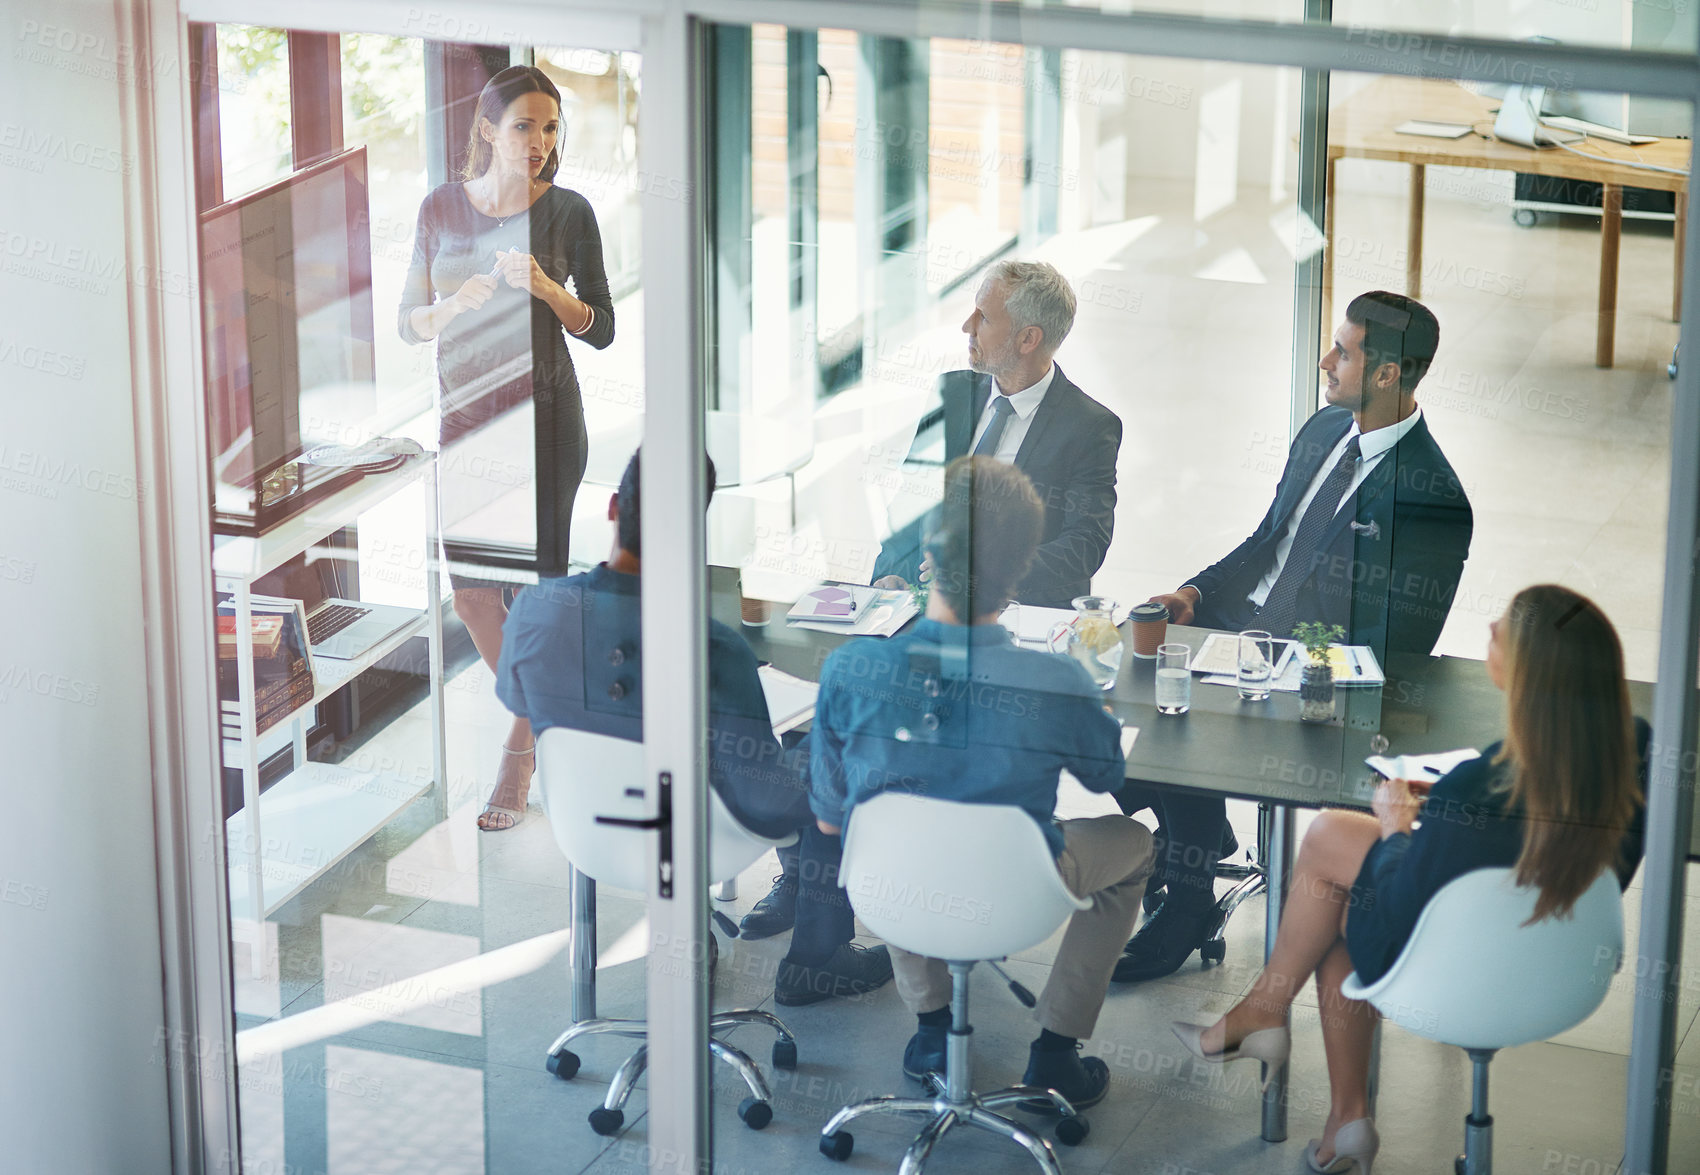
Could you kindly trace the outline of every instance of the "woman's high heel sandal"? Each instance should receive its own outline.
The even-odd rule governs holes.
[[[1285,1025],[1251,1032],[1234,1047],[1215,1054],[1206,1052],[1201,1043],[1202,1034],[1211,1026],[1178,1021],[1171,1023],[1175,1034],[1195,1058],[1210,1063],[1223,1063],[1239,1059],[1255,1059],[1267,1066],[1259,1088],[1266,1090],[1276,1071],[1287,1062],[1290,1052],[1290,1031]]]
[[[1372,1119],[1366,1117],[1343,1124],[1335,1133],[1335,1157],[1326,1165],[1320,1164],[1316,1156],[1322,1140],[1312,1139],[1307,1147],[1305,1155],[1310,1170],[1321,1175],[1342,1175],[1350,1170],[1355,1175],[1370,1175],[1373,1163],[1379,1149],[1379,1137]]]
[[[493,796],[492,801],[487,803],[477,822],[481,831],[503,831],[512,829],[525,818],[525,810],[523,805],[517,810],[499,806],[493,802]],[[535,741],[531,746],[520,750],[502,746],[504,756],[524,757],[533,754],[535,750]]]

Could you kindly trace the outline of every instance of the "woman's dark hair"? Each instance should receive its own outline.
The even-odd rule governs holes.
[[[641,448],[631,457],[619,483],[617,507],[617,541],[620,548],[638,557],[642,557],[641,522],[641,480]],[[705,454],[705,506],[715,493],[717,476],[713,460]]]
[[[1355,297],[1344,312],[1347,321],[1364,329],[1363,349],[1366,357],[1366,376],[1389,362],[1399,367],[1401,392],[1410,394],[1427,372],[1438,347],[1439,325],[1433,313],[1419,302],[1404,295],[1381,291],[1370,291]]]
[[[1517,883],[1540,888],[1532,920],[1567,912],[1603,869],[1618,862],[1623,837],[1633,818],[1640,790],[1633,721],[1619,639],[1611,623],[1593,602],[1566,587],[1548,584],[1526,588],[1513,598],[1504,622],[1508,730],[1498,761],[1509,765],[1511,808],[1521,810],[1527,824],[1516,869]]]
[[[971,456],[954,459],[945,469],[942,501],[930,515],[923,547],[934,563],[931,589],[940,593],[962,623],[971,623],[973,619],[1001,609],[1029,569],[1043,531],[1044,508],[1029,477],[1012,464],[986,456]]]
[[[553,100],[559,117],[562,107],[561,96],[555,84],[539,68],[516,64],[500,71],[487,82],[479,95],[461,173],[462,180],[473,180],[484,174],[492,163],[492,146],[479,132],[485,118],[498,128],[507,109],[520,96],[530,93],[541,93]],[[559,166],[559,142],[543,163],[539,178],[551,184]]]

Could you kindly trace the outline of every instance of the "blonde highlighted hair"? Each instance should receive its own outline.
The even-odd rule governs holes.
[[[1562,586],[1547,584],[1525,588],[1511,601],[1501,635],[1505,657],[1508,731],[1497,761],[1509,766],[1511,807],[1526,818],[1524,841],[1515,869],[1518,883],[1540,889],[1532,920],[1566,914],[1604,868],[1618,864],[1623,838],[1636,810],[1640,788],[1636,759],[1634,728],[1619,639],[1611,623],[1592,601]]]

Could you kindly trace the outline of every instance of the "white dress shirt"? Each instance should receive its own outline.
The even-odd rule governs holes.
[[[1039,380],[1028,388],[1007,396],[1014,414],[1006,423],[993,457],[1013,463],[1030,428],[1032,419],[1053,381],[1056,370],[1053,362]],[[968,452],[972,453],[993,418],[997,399],[1002,393],[998,391],[995,377],[987,377],[992,380],[991,391],[976,427]]]
[[[1374,468],[1421,419],[1420,407],[1399,423],[1361,434],[1355,421],[1320,465],[1305,494],[1291,515],[1287,526],[1276,548],[1274,561],[1248,598],[1259,608],[1265,603],[1284,565],[1306,511],[1322,485],[1339,461],[1351,437],[1359,437],[1359,457],[1354,475],[1341,499],[1337,511],[1350,501]]]

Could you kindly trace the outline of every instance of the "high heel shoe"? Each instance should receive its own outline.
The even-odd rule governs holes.
[[[1260,1061],[1267,1067],[1259,1088],[1266,1091],[1276,1071],[1287,1062],[1290,1052],[1290,1031],[1285,1025],[1251,1032],[1234,1047],[1218,1053],[1206,1053],[1201,1042],[1202,1035],[1210,1026],[1180,1021],[1172,1022],[1172,1029],[1181,1042],[1195,1058],[1210,1063],[1223,1063],[1239,1059],[1254,1059]]]
[[[1311,1139],[1304,1155],[1310,1170],[1318,1175],[1341,1175],[1350,1170],[1356,1175],[1371,1175],[1371,1169],[1379,1148],[1379,1136],[1372,1119],[1367,1117],[1343,1124],[1336,1132],[1333,1160],[1326,1165],[1318,1163],[1317,1152],[1321,1144],[1319,1139]]]
[[[525,806],[523,802],[518,810],[499,806],[494,801],[495,792],[477,819],[478,828],[483,831],[506,831],[515,827],[525,818]],[[535,742],[525,749],[515,749],[502,746],[503,755],[522,758],[531,756],[535,750]]]

